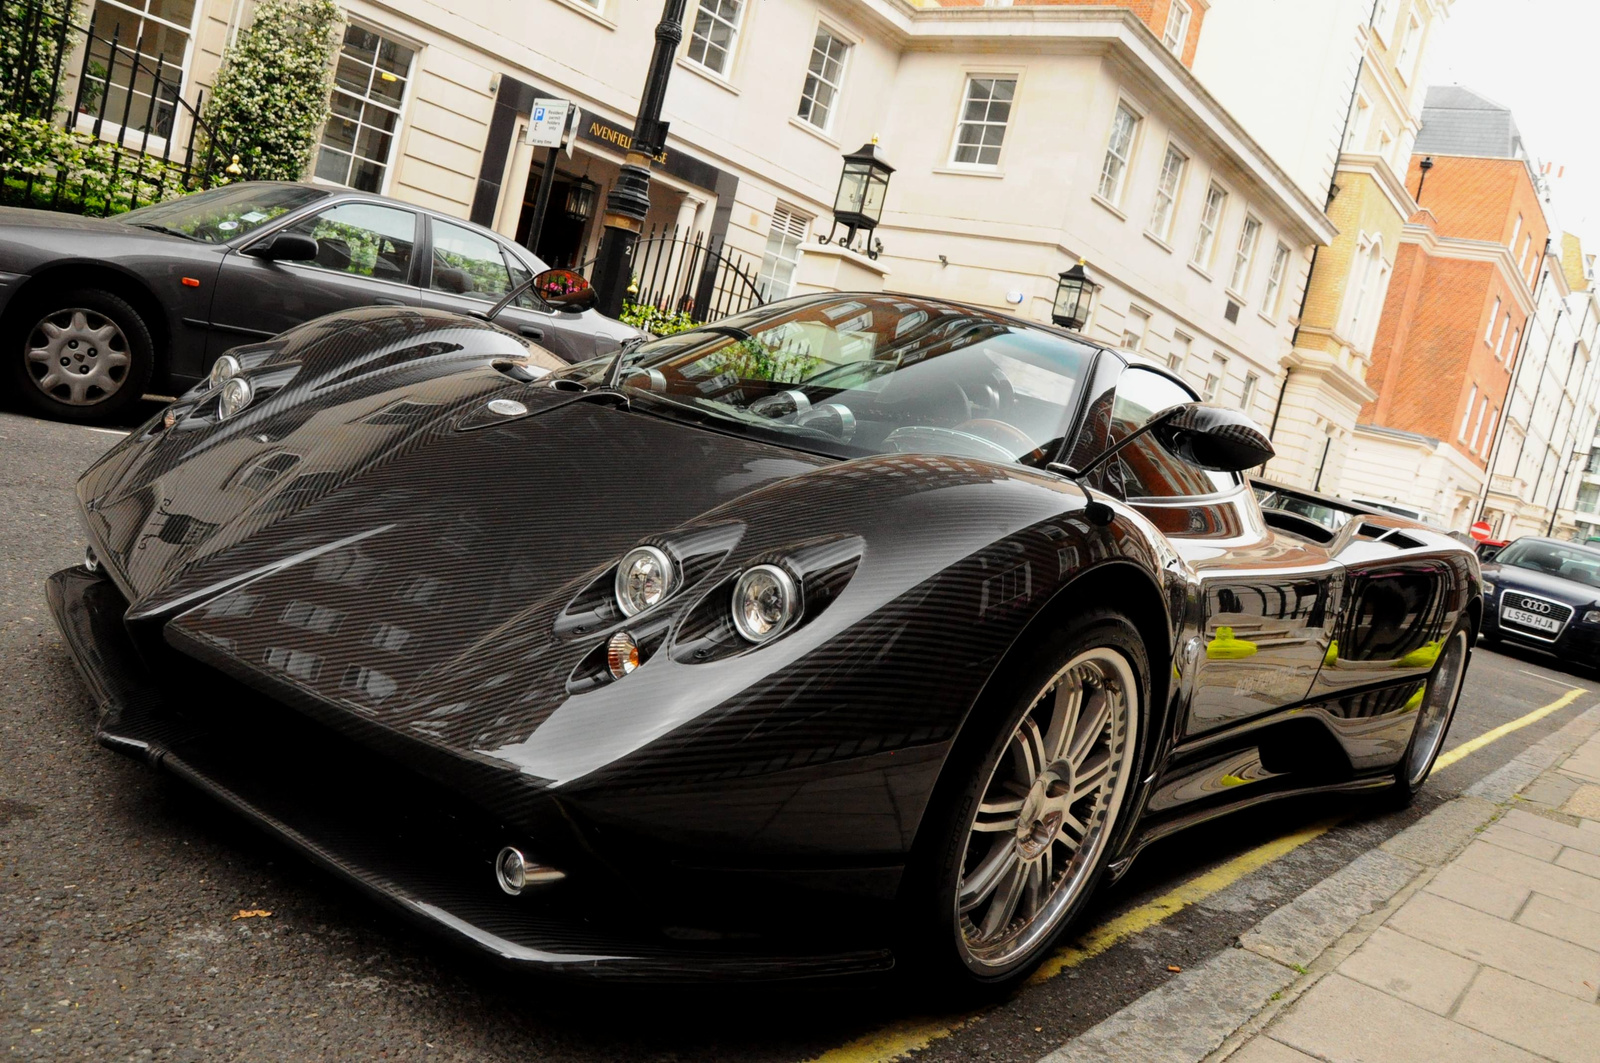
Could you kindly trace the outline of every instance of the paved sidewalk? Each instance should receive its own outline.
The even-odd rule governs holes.
[[[1437,1061],[1600,1063],[1600,706],[1596,706],[1458,798],[1334,875],[1241,936],[1237,947],[1172,980],[1048,1056],[1043,1063],[1201,1063],[1433,1063]]]

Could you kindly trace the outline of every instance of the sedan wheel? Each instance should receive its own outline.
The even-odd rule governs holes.
[[[1113,832],[1132,770],[1138,720],[1138,687],[1130,661],[1118,649],[1102,646],[1079,653],[1055,674],[1033,698],[992,767],[968,830],[955,897],[959,951],[968,968],[979,974],[1004,970],[1038,952],[1087,892]]]
[[[31,330],[26,351],[30,378],[40,391],[59,402],[74,406],[90,406],[110,398],[124,385],[131,362],[127,337],[114,321],[90,309],[79,307],[68,307],[53,312],[38,321]]]

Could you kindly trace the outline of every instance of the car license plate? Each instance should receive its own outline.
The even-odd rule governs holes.
[[[1533,629],[1550,633],[1557,633],[1561,627],[1560,623],[1552,618],[1520,609],[1506,607],[1501,610],[1501,618]]]

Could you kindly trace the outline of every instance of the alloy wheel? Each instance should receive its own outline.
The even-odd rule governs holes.
[[[114,321],[102,314],[86,308],[64,308],[52,312],[36,323],[28,334],[25,353],[29,378],[40,391],[55,401],[74,406],[90,406],[103,402],[117,392],[126,380],[131,358],[127,337]]]
[[[968,833],[955,900],[960,949],[967,965],[979,971],[1003,968],[1028,955],[1049,936],[1089,886],[1112,833],[1132,769],[1138,714],[1138,690],[1131,664],[1116,650],[1100,646],[1077,655],[1041,689],[1017,724],[990,775]]]
[[[1440,652],[1434,672],[1427,682],[1406,766],[1406,778],[1412,788],[1420,786],[1431,769],[1444,737],[1464,676],[1468,650],[1468,635],[1464,628],[1452,635]]]

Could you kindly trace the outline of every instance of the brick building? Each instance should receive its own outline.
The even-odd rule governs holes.
[[[1483,514],[1502,532],[1534,530],[1554,504],[1551,454],[1589,412],[1584,398],[1592,393],[1588,343],[1569,318],[1571,293],[1535,172],[1509,110],[1460,87],[1430,88],[1405,184],[1420,207],[1404,224],[1365,379],[1375,396],[1362,406],[1351,452],[1338,486],[1345,495],[1402,501],[1422,507],[1445,526],[1463,530]],[[1496,474],[1484,500],[1485,479],[1493,458]]]

